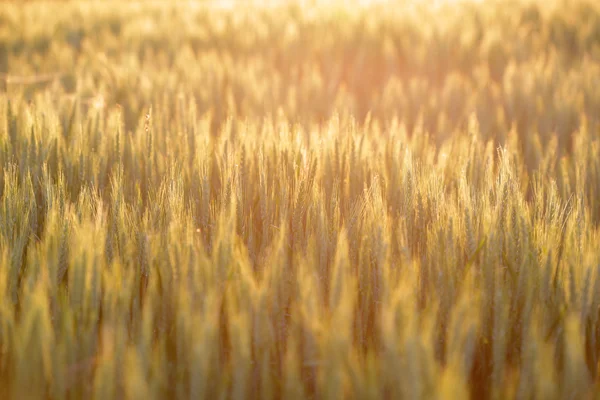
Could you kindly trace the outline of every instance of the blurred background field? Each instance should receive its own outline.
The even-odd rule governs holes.
[[[596,398],[600,384],[600,6],[591,1],[464,1],[247,2],[0,2],[0,385],[6,398],[158,398],[357,398],[520,398],[567,399]]]

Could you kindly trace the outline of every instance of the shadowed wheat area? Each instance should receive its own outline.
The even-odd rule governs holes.
[[[495,1],[428,6],[416,3],[289,3],[223,6],[192,2],[78,2],[1,3],[0,10],[0,386],[5,399],[592,399],[600,393],[600,8],[592,2]]]

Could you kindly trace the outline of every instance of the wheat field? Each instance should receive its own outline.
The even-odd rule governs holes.
[[[491,1],[429,6],[416,2],[283,2],[269,5],[195,2],[58,2],[0,3],[0,399],[591,399],[600,397],[600,9],[594,2]]]

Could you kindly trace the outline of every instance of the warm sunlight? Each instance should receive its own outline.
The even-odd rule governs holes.
[[[173,399],[291,400],[600,399],[600,34],[600,3],[593,0],[131,0],[0,0],[0,400],[152,400]]]

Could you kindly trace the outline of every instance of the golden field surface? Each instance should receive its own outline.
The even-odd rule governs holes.
[[[4,399],[556,399],[592,399],[600,395],[600,10],[593,2],[438,2],[435,8],[416,2],[306,3],[98,2],[0,3],[0,397]]]

